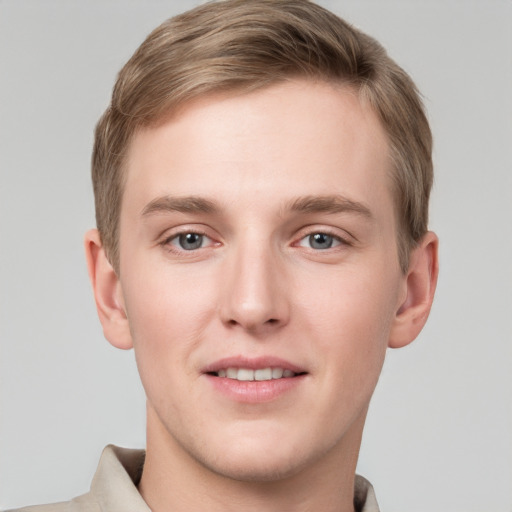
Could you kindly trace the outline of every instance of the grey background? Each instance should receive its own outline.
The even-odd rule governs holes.
[[[87,279],[82,248],[82,233],[94,224],[89,165],[93,126],[107,104],[116,73],[147,33],[162,20],[197,3],[193,0],[157,1],[0,0],[0,508],[67,499],[87,490],[103,445],[144,446],[144,399],[131,352],[116,351],[103,340]],[[413,346],[390,352],[370,411],[358,470],[373,482],[383,511],[512,512],[512,167],[512,3],[507,0],[445,0],[325,1],[320,2],[379,39],[402,66],[410,72],[423,92],[435,135],[436,182],[432,204],[431,225],[441,238],[441,273],[437,296],[428,326]]]

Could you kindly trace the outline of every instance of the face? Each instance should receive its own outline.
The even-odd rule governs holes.
[[[396,314],[404,297],[405,279],[399,269],[394,208],[390,188],[390,159],[385,135],[374,114],[362,105],[354,91],[321,83],[295,81],[248,94],[208,97],[191,103],[164,124],[138,133],[130,146],[120,228],[120,290],[139,369],[148,400],[149,432],[162,432],[175,451],[217,473],[242,479],[265,479],[289,475],[335,455],[360,434],[367,406],[378,378]]]

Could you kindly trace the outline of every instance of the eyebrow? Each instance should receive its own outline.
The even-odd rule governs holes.
[[[302,213],[325,213],[330,214],[345,213],[345,212],[358,214],[369,219],[374,218],[368,206],[360,202],[355,201],[340,195],[328,195],[324,196],[308,196],[300,197],[292,201],[289,205],[289,210]]]
[[[218,206],[212,201],[201,197],[195,196],[178,197],[168,196],[163,196],[153,200],[145,206],[141,213],[143,217],[158,213],[172,212],[189,213],[206,213],[208,214],[217,213],[219,210]]]
[[[325,213],[329,214],[346,213],[354,213],[372,220],[373,216],[369,208],[361,202],[357,202],[340,195],[332,195],[314,196],[312,195],[299,197],[287,203],[284,210],[306,214],[315,213]],[[214,201],[198,196],[187,196],[183,197],[167,196],[163,196],[155,199],[148,203],[144,208],[141,215],[144,217],[159,213],[173,212],[195,214],[203,213],[208,214],[216,214],[220,213],[220,207]]]

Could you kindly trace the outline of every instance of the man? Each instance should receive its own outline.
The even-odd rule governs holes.
[[[437,278],[437,237],[427,230],[428,200],[432,181],[431,134],[413,82],[386,54],[379,44],[315,4],[301,0],[227,1],[207,4],[164,23],[149,36],[119,74],[111,104],[97,126],[92,168],[98,229],[87,233],[85,243],[89,272],[105,337],[117,348],[133,349],[147,397],[147,449],[145,453],[110,447],[103,454],[90,493],[63,504],[44,506],[38,510],[154,510],[263,510],[378,511],[371,484],[354,474],[366,413],[388,347],[401,347],[411,342],[423,327],[431,306]]]

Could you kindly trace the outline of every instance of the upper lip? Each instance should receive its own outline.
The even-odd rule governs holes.
[[[269,356],[264,356],[253,358],[241,356],[233,356],[220,359],[206,366],[202,370],[203,373],[213,373],[223,369],[232,368],[256,369],[269,368],[281,368],[284,370],[290,370],[297,374],[300,373],[306,373],[305,369],[279,357]]]

